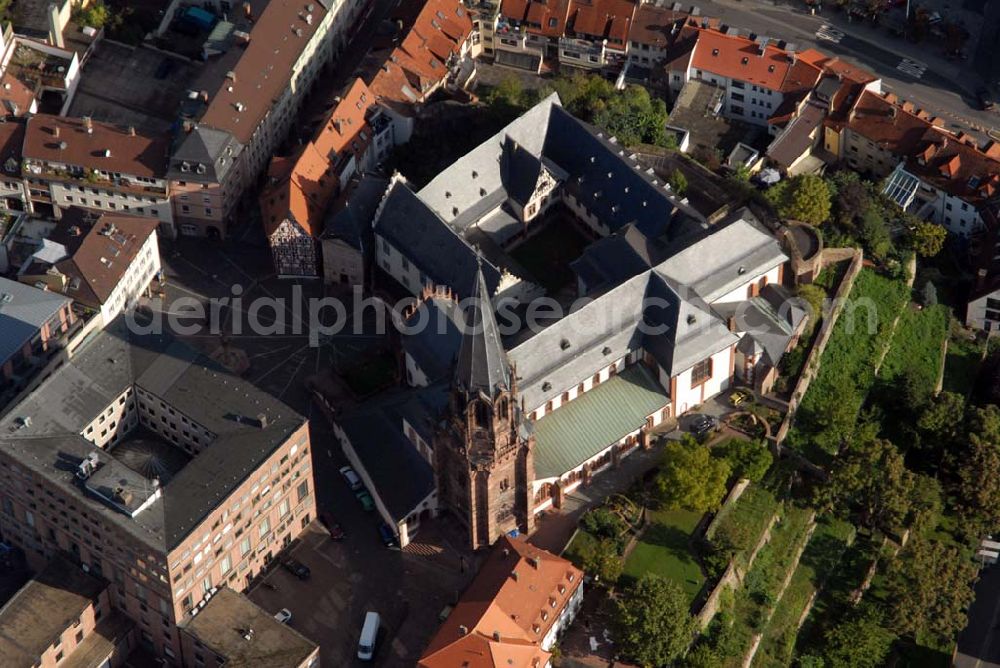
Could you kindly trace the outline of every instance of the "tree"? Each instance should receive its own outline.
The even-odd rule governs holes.
[[[946,240],[947,232],[943,226],[933,223],[925,221],[916,221],[911,232],[910,239],[910,243],[914,251],[919,255],[923,257],[932,257],[938,254],[942,249]]]
[[[968,438],[968,449],[954,457],[957,482],[956,488],[959,508],[968,520],[976,524],[994,525],[1000,518],[1000,449],[995,443],[984,439],[979,434],[970,434]]]
[[[669,174],[668,181],[672,190],[679,195],[683,195],[688,186],[688,182],[683,172],[679,169],[675,169]]]
[[[781,217],[800,221],[814,225],[818,225],[829,218],[831,209],[831,193],[825,181],[817,175],[808,174],[796,177],[789,181],[778,204],[778,212]]]
[[[817,501],[828,511],[846,507],[856,508],[860,514],[862,523],[867,526],[894,529],[900,528],[909,516],[916,476],[906,468],[902,455],[891,442],[866,434],[851,443],[832,470],[827,484],[817,489]]]
[[[883,260],[891,248],[891,239],[888,226],[877,208],[871,207],[862,214],[860,228],[860,233],[865,249],[877,259]]]
[[[911,531],[915,534],[924,534],[937,526],[944,508],[944,494],[940,482],[936,479],[926,475],[917,475],[914,484],[911,496],[910,525]]]
[[[585,551],[581,556],[581,569],[589,575],[596,577],[598,581],[609,587],[614,585],[621,576],[623,568],[623,562],[616,543],[610,539],[603,539],[593,544],[593,549]]]
[[[705,643],[698,643],[687,655],[684,659],[683,664],[685,668],[721,668],[724,663],[718,652],[712,647]]]
[[[616,642],[623,655],[629,659],[645,667],[663,666],[677,660],[688,647],[695,629],[695,623],[689,612],[689,602],[680,585],[673,581],[658,575],[646,573],[634,585],[624,592],[617,605],[614,633]]]
[[[928,307],[934,306],[938,304],[937,291],[933,282],[929,280],[924,284],[922,299],[923,306]]]
[[[741,478],[746,478],[754,482],[759,482],[773,464],[773,456],[766,444],[760,441],[748,441],[734,438],[727,441],[717,448],[718,455],[727,462],[731,470],[731,474]]]
[[[824,661],[822,665],[826,668],[877,668],[884,665],[895,638],[895,634],[884,627],[883,615],[876,609],[868,605],[861,613],[852,616],[827,630],[825,634]]]
[[[86,8],[78,7],[73,12],[75,21],[81,25],[88,26],[98,29],[102,28],[108,22],[111,17],[110,12],[107,7],[102,1],[98,0],[99,1],[89,4]]]
[[[901,633],[912,637],[931,638],[941,645],[953,643],[955,636],[967,623],[966,609],[974,597],[973,584],[978,572],[976,563],[965,556],[961,550],[930,539],[918,537],[909,542],[906,548],[890,566],[888,581],[888,600],[893,602],[892,627]]]
[[[601,128],[618,139],[621,144],[628,146],[643,143],[667,146],[666,124],[668,117],[665,102],[661,99],[651,97],[647,89],[641,86],[630,85],[618,91],[612,83],[600,76],[579,73],[569,77],[561,76],[552,81],[550,85],[552,90],[558,93],[564,107],[574,115]]]
[[[714,458],[706,447],[701,446],[688,435],[683,440],[671,442],[665,447],[661,471],[655,480],[661,500],[667,505],[674,508],[683,508],[697,512],[706,512],[717,507],[726,491],[726,483],[730,474],[730,467],[726,461]]]
[[[797,295],[807,303],[809,308],[810,328],[815,327],[823,315],[823,307],[826,301],[827,295],[825,291],[817,285],[813,284],[802,284],[797,289]]]
[[[850,437],[857,419],[858,407],[849,399],[857,395],[857,386],[854,377],[842,366],[823,368],[828,382],[820,384],[815,383],[810,386],[811,396],[808,403],[800,406],[800,415],[809,425],[810,431],[814,433],[813,438],[817,445],[827,452],[836,453],[844,441]]]
[[[835,219],[840,225],[849,227],[853,225],[855,220],[859,218],[872,204],[868,189],[856,172],[845,170],[835,173],[831,178],[831,185],[835,190],[834,205]]]
[[[965,411],[965,400],[963,396],[952,392],[944,391],[932,399],[920,414],[916,424],[921,437],[921,444],[926,447],[943,450],[950,449],[958,437],[963,425],[961,417]]]

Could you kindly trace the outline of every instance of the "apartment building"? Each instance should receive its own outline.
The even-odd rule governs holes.
[[[101,214],[73,206],[65,213],[52,233],[43,241],[41,246],[19,270],[17,280],[30,285],[43,285],[52,292],[66,296],[98,317],[101,326],[108,324],[122,312],[134,306],[141,295],[148,294],[149,286],[161,269],[156,220],[117,214]]]
[[[567,560],[528,544],[524,539],[504,536],[498,541],[451,613],[431,640],[418,663],[418,668],[449,668],[462,665],[470,657],[479,657],[475,664],[476,668],[502,668],[506,666],[541,668],[550,665],[553,646],[560,635],[573,621],[582,604],[584,573]]]
[[[231,588],[223,586],[204,605],[183,624],[181,633],[184,665],[208,668],[221,668],[227,666],[280,666],[284,668],[316,668],[319,664],[319,647],[288,625],[277,621],[274,617]]]
[[[166,137],[141,132],[132,127],[122,127],[90,120],[40,114],[29,119],[25,127],[22,162],[31,213],[59,217],[69,207],[76,206],[143,217],[158,221],[161,233],[171,237],[174,231],[169,186],[166,176],[168,144]]]
[[[3,540],[22,549],[35,568],[60,552],[81,568],[110,582],[110,606],[135,623],[138,643],[168,665],[182,665],[182,642],[177,628],[225,585],[240,592],[315,516],[307,419],[169,336],[152,333],[141,319],[131,330],[120,319],[82,345],[66,363],[10,409],[0,422],[5,437],[0,446],[0,530]]]
[[[35,369],[44,364],[48,357],[60,347],[62,341],[76,319],[72,309],[72,301],[67,297],[5,278],[0,277],[0,405],[26,384]]]
[[[13,213],[28,211],[30,206],[27,184],[22,174],[22,151],[24,142],[25,122],[13,119],[0,123],[0,209]]]
[[[327,208],[354,175],[369,170],[376,161],[375,130],[368,121],[375,104],[375,96],[361,79],[356,79],[347,89],[318,129],[313,139],[301,147],[294,156],[273,158],[268,172],[268,183],[259,198],[266,235],[271,248],[276,272],[281,277],[317,277],[321,275],[319,238]],[[388,134],[384,122],[382,135]]]
[[[52,668],[59,666],[67,668],[120,668],[135,645],[135,623],[112,609],[108,583],[85,572],[60,556],[56,556],[33,578],[0,608],[0,663],[5,666]]]
[[[340,3],[302,1],[298,2],[268,2],[258,16],[245,16],[243,43],[232,47],[229,54],[238,53],[238,59],[211,89],[195,95],[171,151],[168,174],[172,186],[174,214],[181,234],[192,236],[224,237],[236,206],[246,189],[264,172],[278,144],[285,139],[303,100],[322,70],[349,39],[349,28],[359,17],[365,5],[359,0]]]

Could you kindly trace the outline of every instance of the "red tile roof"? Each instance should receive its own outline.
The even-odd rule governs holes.
[[[374,95],[388,102],[407,105],[422,101],[424,93],[446,79],[449,72],[449,61],[453,55],[457,55],[473,30],[471,17],[460,0],[428,0],[414,18],[412,24],[398,47],[394,49],[369,85]]]
[[[556,38],[563,36],[566,30],[569,17],[570,0],[503,0],[500,11],[500,15],[521,24],[528,32]]]
[[[907,171],[929,184],[949,194],[975,205],[979,205],[997,194],[1000,183],[1000,160],[990,154],[991,150],[983,151],[976,146],[959,140],[936,128],[927,126],[918,150],[905,162]]]
[[[366,120],[367,111],[374,102],[374,96],[362,80],[356,79],[341,101],[336,105],[310,142],[303,146],[296,156],[274,158],[268,170],[269,184],[261,194],[260,201],[266,234],[270,237],[285,219],[293,219],[308,235],[317,236],[322,230],[322,218],[329,203],[339,187],[338,165],[352,156],[360,161],[371,140],[372,132]]]
[[[694,50],[691,66],[697,69],[732,79],[741,80],[773,90],[779,90],[793,64],[786,52],[772,45],[767,45],[762,55],[759,45],[745,37],[725,35],[715,30],[708,29],[701,32]]]
[[[860,96],[852,111],[847,124],[850,130],[870,140],[896,155],[903,156],[915,154],[923,145],[924,136],[930,124],[913,113],[913,104],[894,105],[881,96],[870,91],[865,91]]]
[[[629,34],[628,39],[638,43],[661,49],[666,48],[673,40],[672,31],[675,26],[682,27],[690,15],[686,12],[677,12],[650,4],[642,4],[636,8]]]
[[[418,668],[506,668],[511,665],[520,668],[543,668],[551,655],[539,645],[581,583],[583,573],[566,560],[531,545],[522,539],[512,539],[505,536],[499,540],[477,575],[440,629],[430,642],[418,664]]]
[[[567,32],[580,37],[592,37],[600,39],[608,39],[611,43],[623,46],[626,44],[637,4],[629,0],[572,0]]]

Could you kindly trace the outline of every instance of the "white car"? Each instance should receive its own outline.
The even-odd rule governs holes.
[[[363,484],[360,478],[354,470],[349,466],[343,466],[339,471],[349,486],[352,491],[356,491],[362,488]]]
[[[292,617],[292,613],[287,608],[283,608],[276,613],[274,617],[278,622],[283,624],[287,624],[291,621]]]

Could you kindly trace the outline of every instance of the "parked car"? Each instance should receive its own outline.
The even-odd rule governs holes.
[[[290,557],[282,559],[282,566],[291,573],[301,580],[307,580],[311,575],[310,569],[302,563]]]
[[[344,466],[339,469],[339,471],[349,486],[351,490],[356,491],[362,488],[363,484],[360,478],[354,470],[349,466]]]
[[[984,87],[982,87],[977,90],[976,94],[979,105],[984,110],[991,110],[994,106],[994,101],[992,95],[988,89]]]
[[[283,608],[276,613],[274,617],[279,623],[286,624],[290,623],[292,617],[292,613],[287,608]]]
[[[365,661],[369,661],[373,659],[376,647],[380,625],[380,614],[369,610],[366,614],[362,630],[359,639],[357,655],[358,659]]]
[[[752,400],[752,394],[746,390],[742,389],[737,389],[730,394],[729,401],[732,406],[737,407]]]
[[[378,527],[379,534],[383,542],[386,547],[394,547],[397,543],[397,539],[394,531],[385,522],[381,522]]]
[[[367,490],[361,489],[354,494],[359,501],[365,511],[373,511],[375,506],[374,502]]]
[[[325,511],[321,511],[319,514],[320,521],[327,530],[331,538],[336,541],[342,540],[346,535],[342,527],[336,522],[331,514]]]
[[[690,426],[690,432],[699,437],[703,437],[714,431],[717,431],[719,427],[718,421],[715,417],[703,414],[697,414],[691,417]]]

